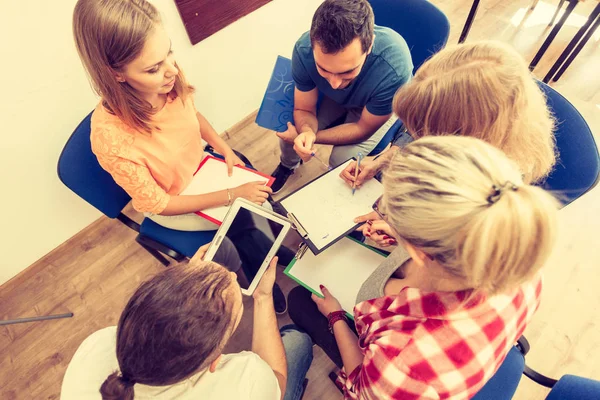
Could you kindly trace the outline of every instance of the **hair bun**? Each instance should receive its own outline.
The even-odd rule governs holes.
[[[127,387],[131,387],[135,385],[136,382],[133,380],[129,378],[124,375],[121,375],[118,379]]]

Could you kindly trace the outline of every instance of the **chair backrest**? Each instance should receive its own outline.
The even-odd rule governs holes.
[[[600,399],[600,381],[569,375],[564,375],[554,386],[549,394],[546,398],[546,400],[596,400]]]
[[[521,379],[525,365],[524,355],[519,351],[517,347],[513,347],[510,351],[500,367],[492,377],[476,395],[471,400],[511,400]]]
[[[557,121],[557,125],[555,133],[558,155],[557,162],[553,170],[541,186],[548,190],[555,191],[562,196],[561,200],[565,206],[578,198],[595,186],[598,181],[600,173],[600,159],[597,146],[589,126],[579,112],[570,102],[554,89],[542,82],[537,83],[547,97],[547,104]]]
[[[111,175],[102,169],[91,149],[90,132],[91,112],[79,124],[67,142],[58,160],[58,175],[60,180],[70,189],[86,201],[95,207],[108,217],[113,218],[117,217],[125,206],[131,199],[123,189],[115,183]]]
[[[444,13],[427,0],[369,0],[374,12],[376,25],[388,27],[399,33],[405,40],[409,46],[415,71],[429,58],[445,46],[449,37],[450,25]]]

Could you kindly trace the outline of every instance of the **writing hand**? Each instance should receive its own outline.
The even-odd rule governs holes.
[[[352,161],[340,174],[340,176],[351,188],[355,182],[356,183],[355,187],[358,188],[367,181],[371,179],[376,175],[379,170],[378,164],[373,158],[367,157],[361,161],[356,182],[354,176],[356,171],[357,165],[357,161]]]

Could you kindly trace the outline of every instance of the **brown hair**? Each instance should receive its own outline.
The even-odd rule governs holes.
[[[374,33],[374,16],[373,11],[367,0],[325,0],[318,8],[313,17],[310,32],[311,43],[314,48],[316,42],[325,54],[334,54],[342,50],[350,44],[356,37],[360,40],[363,52],[367,52],[373,43]]]
[[[209,365],[223,348],[233,329],[235,321],[228,291],[234,281],[231,275],[224,267],[212,262],[202,262],[194,265],[184,262],[176,266],[166,269],[141,285],[132,296],[121,315],[118,326],[116,351],[120,370],[107,377],[100,389],[103,400],[128,400],[133,398],[135,383],[157,386],[171,385],[183,380]]]
[[[395,154],[384,173],[384,193],[381,204],[388,222],[402,239],[420,249],[438,262],[445,271],[461,280],[468,287],[489,295],[505,292],[532,278],[543,265],[550,253],[556,236],[558,201],[541,188],[524,183],[518,166],[499,149],[479,139],[461,136],[423,137],[409,144]]]
[[[136,90],[127,83],[118,83],[114,73],[120,71],[139,56],[148,36],[161,21],[157,9],[146,0],[79,0],[75,7],[73,18],[73,32],[78,53],[90,79],[93,88],[98,95],[102,97],[103,106],[132,128],[148,133],[152,131],[151,118],[155,111],[150,103],[140,97]],[[179,70],[171,96],[185,99],[194,90],[187,82],[181,69],[177,66]]]
[[[554,121],[546,105],[545,98],[535,81],[522,57],[511,47],[500,42],[484,41],[447,47],[435,55],[418,69],[412,81],[400,88],[394,97],[393,110],[404,123],[408,131],[415,139],[431,135],[461,135],[479,138],[502,150],[517,163],[528,182],[541,180],[550,172],[555,162]]]

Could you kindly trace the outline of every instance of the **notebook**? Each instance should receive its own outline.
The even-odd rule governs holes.
[[[228,177],[227,165],[224,160],[207,154],[200,164],[191,182],[180,195],[196,195],[209,193],[239,186],[249,182],[262,181],[269,187],[273,184],[274,178],[244,166],[234,166],[232,176]],[[197,215],[201,216],[220,226],[229,208],[228,206],[221,206],[196,212]]]
[[[294,93],[295,85],[292,77],[291,66],[291,60],[282,56],[278,56],[275,66],[262,102],[255,121],[260,126],[274,131],[283,132],[287,130],[287,122],[293,122]]]
[[[279,203],[282,207],[307,245],[314,254],[318,254],[355,229],[360,225],[353,222],[354,218],[372,212],[372,205],[383,192],[383,187],[379,181],[372,179],[366,182],[352,194],[352,189],[339,177],[340,173],[352,160],[348,160],[347,162],[324,174],[280,200]]]
[[[338,300],[345,311],[352,317],[357,295],[362,285],[366,280],[385,259],[383,254],[368,246],[349,237],[344,237],[326,250],[318,255],[307,252],[299,259],[293,259],[284,272],[288,276],[318,296],[323,297],[318,285],[324,285]]]

